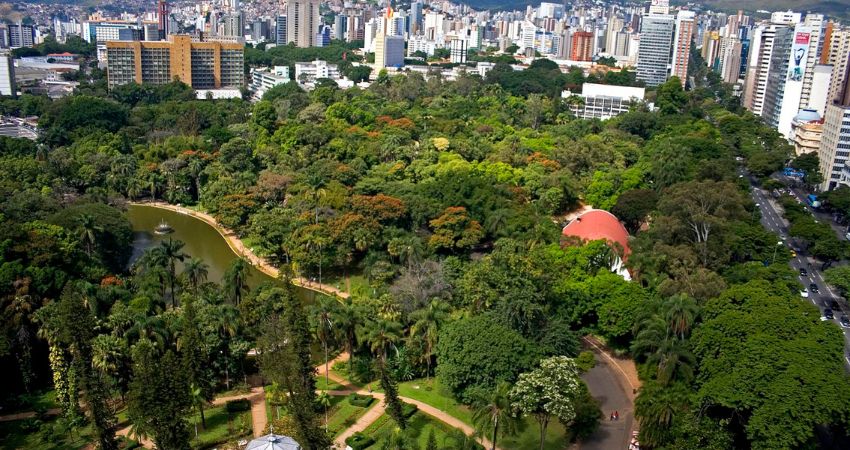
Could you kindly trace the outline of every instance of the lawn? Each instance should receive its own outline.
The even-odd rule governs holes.
[[[328,380],[327,384],[325,375],[318,375],[314,378],[316,379],[316,389],[321,390],[341,390],[345,389],[345,387],[331,379]]]
[[[337,288],[343,291],[346,291],[349,283],[350,285],[350,293],[355,296],[363,296],[371,293],[372,289],[367,279],[361,274],[353,273],[349,273],[348,276],[348,284],[346,283],[346,277],[341,274],[332,274],[323,278],[323,283]]]
[[[206,448],[225,442],[237,440],[237,438],[250,435],[252,431],[251,411],[229,414],[226,410],[224,405],[205,409],[206,429],[201,429],[199,413],[195,412],[189,417],[190,428],[192,432],[192,446],[199,449]],[[195,429],[194,424],[198,424],[198,430],[199,436],[195,438]]]
[[[367,408],[363,408],[358,406],[352,405],[349,401],[347,396],[331,396],[331,406],[329,410],[328,431],[331,436],[336,436],[346,429],[350,427],[366,412]],[[377,400],[370,405],[372,408],[377,402]]]
[[[363,388],[367,385],[354,380],[349,377],[349,365],[348,361],[339,361],[331,366],[331,373],[336,375],[341,378],[345,380],[351,385],[359,389]],[[376,388],[377,382],[373,380],[373,388]]]
[[[431,378],[430,381],[423,379],[406,382],[399,384],[399,395],[423,402],[439,409],[469,425],[472,426],[472,413],[470,409],[454,400],[444,387],[440,385],[438,378]],[[500,439],[505,448],[539,448],[539,426],[533,418],[525,418],[522,430],[518,435],[508,438],[504,437]],[[565,436],[565,428],[554,419],[548,426],[544,447],[547,450],[558,450],[566,447]]]
[[[407,433],[413,441],[413,448],[425,448],[429,435],[432,431],[439,448],[455,448],[459,446],[457,440],[459,431],[422,412],[417,412],[408,421]],[[376,442],[369,449],[381,449],[386,441],[396,429],[396,424],[388,415],[384,414],[365,430],[364,433],[374,438]]]
[[[420,401],[433,406],[468,424],[472,423],[472,413],[470,409],[454,400],[450,395],[445,388],[441,386],[437,378],[432,378],[429,380],[421,379],[399,384],[399,395],[405,397]]]
[[[16,421],[0,422],[0,449],[39,449],[43,448],[67,450],[75,450],[85,448],[92,440],[90,427],[86,427],[81,430],[73,432],[59,426],[57,420],[51,420],[44,422],[37,419],[29,419]]]
[[[55,390],[49,390],[32,394],[23,394],[3,401],[4,405],[2,414],[10,414],[19,412],[40,411],[45,411],[49,409],[58,407],[55,398]]]

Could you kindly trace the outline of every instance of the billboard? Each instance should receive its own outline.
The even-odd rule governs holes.
[[[794,34],[791,52],[791,57],[788,74],[788,80],[793,81],[802,81],[806,67],[806,62],[811,36],[811,32],[801,31],[797,30]]]

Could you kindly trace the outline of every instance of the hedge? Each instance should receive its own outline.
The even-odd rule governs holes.
[[[360,395],[353,393],[348,396],[348,400],[351,405],[365,408],[371,405],[374,401],[374,397],[367,395]]]
[[[225,408],[228,413],[234,413],[248,411],[251,409],[251,402],[247,399],[239,399],[235,400],[231,400],[226,402]]]
[[[417,412],[418,408],[416,405],[405,403],[402,402],[402,413],[405,418],[409,418]]]
[[[345,443],[349,446],[354,450],[362,450],[367,448],[374,444],[375,440],[371,437],[362,433],[363,432],[357,432],[351,436],[346,439]]]

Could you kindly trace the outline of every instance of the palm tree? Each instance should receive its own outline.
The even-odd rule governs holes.
[[[503,382],[498,385],[494,391],[487,396],[483,396],[478,405],[473,412],[472,418],[473,422],[479,433],[484,434],[489,434],[491,437],[491,450],[495,450],[497,446],[497,440],[499,433],[510,435],[514,434],[517,430],[519,420],[513,413],[509,394],[511,387],[508,383]]]
[[[328,409],[331,404],[331,400],[329,395],[326,391],[322,391],[317,395],[316,400],[319,405],[324,407],[325,419],[325,429],[326,433],[328,429]]]
[[[400,340],[402,335],[402,326],[397,322],[381,318],[371,320],[364,325],[363,333],[366,341],[369,342],[372,353],[379,357],[382,365],[386,362],[387,354],[387,350]]]
[[[203,391],[200,387],[194,384],[190,384],[190,393],[193,405],[198,409],[199,413],[201,419],[202,429],[206,429],[205,417],[204,410],[204,405],[206,401]],[[196,439],[198,436],[197,423],[195,429]]]
[[[694,356],[687,348],[686,341],[680,339],[674,336],[669,336],[663,340],[657,351],[647,358],[647,364],[656,366],[656,377],[660,384],[664,386],[668,386],[673,379],[677,378],[687,382],[693,378],[693,366],[695,362]]]
[[[181,251],[185,244],[182,241],[169,238],[168,240],[161,243],[162,254],[166,261],[168,267],[170,280],[171,296],[172,307],[176,306],[175,288],[176,274],[176,262],[178,261],[182,262],[187,255],[181,252]]]
[[[222,353],[224,360],[225,375],[226,381],[226,386],[228,390],[230,389],[229,366],[229,357],[227,351],[229,347],[230,339],[236,335],[238,331],[236,325],[239,320],[238,310],[231,304],[224,303],[218,305],[214,320],[214,326],[222,339],[223,345]]]
[[[333,336],[333,321],[332,323],[333,311],[338,302],[328,297],[322,297],[318,303],[312,306],[312,315],[314,323],[316,337],[322,342],[325,356],[325,368],[326,386],[329,386],[329,364],[328,345]]]
[[[425,358],[427,367],[426,376],[430,378],[432,354],[437,342],[439,330],[448,318],[451,310],[450,306],[445,302],[438,299],[433,299],[427,307],[413,312],[410,317],[413,322],[413,325],[410,330],[411,338],[416,337],[422,339],[425,345]]]
[[[78,218],[78,236],[81,243],[85,246],[87,255],[91,257],[95,245],[96,245],[98,238],[98,234],[104,230],[97,223],[94,217],[88,214],[81,214]]]
[[[658,446],[665,441],[671,426],[677,414],[685,409],[687,402],[688,394],[681,386],[677,388],[662,387],[656,383],[649,382],[643,385],[635,400],[635,415],[640,423],[640,440],[643,445]]]
[[[662,305],[664,312],[664,317],[671,331],[681,339],[684,339],[689,332],[698,314],[699,309],[695,300],[688,296],[684,295],[678,295],[670,298]]]
[[[185,264],[183,273],[193,290],[193,291],[197,292],[199,285],[207,280],[209,267],[202,259],[191,257]]]
[[[225,274],[225,286],[232,301],[238,306],[241,302],[242,296],[248,289],[247,282],[249,265],[243,259],[239,258],[232,262]]]
[[[340,340],[344,343],[346,352],[349,354],[349,376],[352,376],[353,360],[353,353],[354,349],[357,344],[357,329],[360,325],[360,314],[359,310],[355,305],[351,297],[341,300],[338,306],[332,309],[331,320],[335,325],[335,329]]]

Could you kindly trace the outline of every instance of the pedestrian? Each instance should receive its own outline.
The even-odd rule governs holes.
[[[614,421],[614,413],[613,411],[610,415],[610,416],[609,420],[612,421]]]
[[[618,411],[615,411],[614,414],[614,420],[617,421],[618,421],[619,417],[619,415]]]

